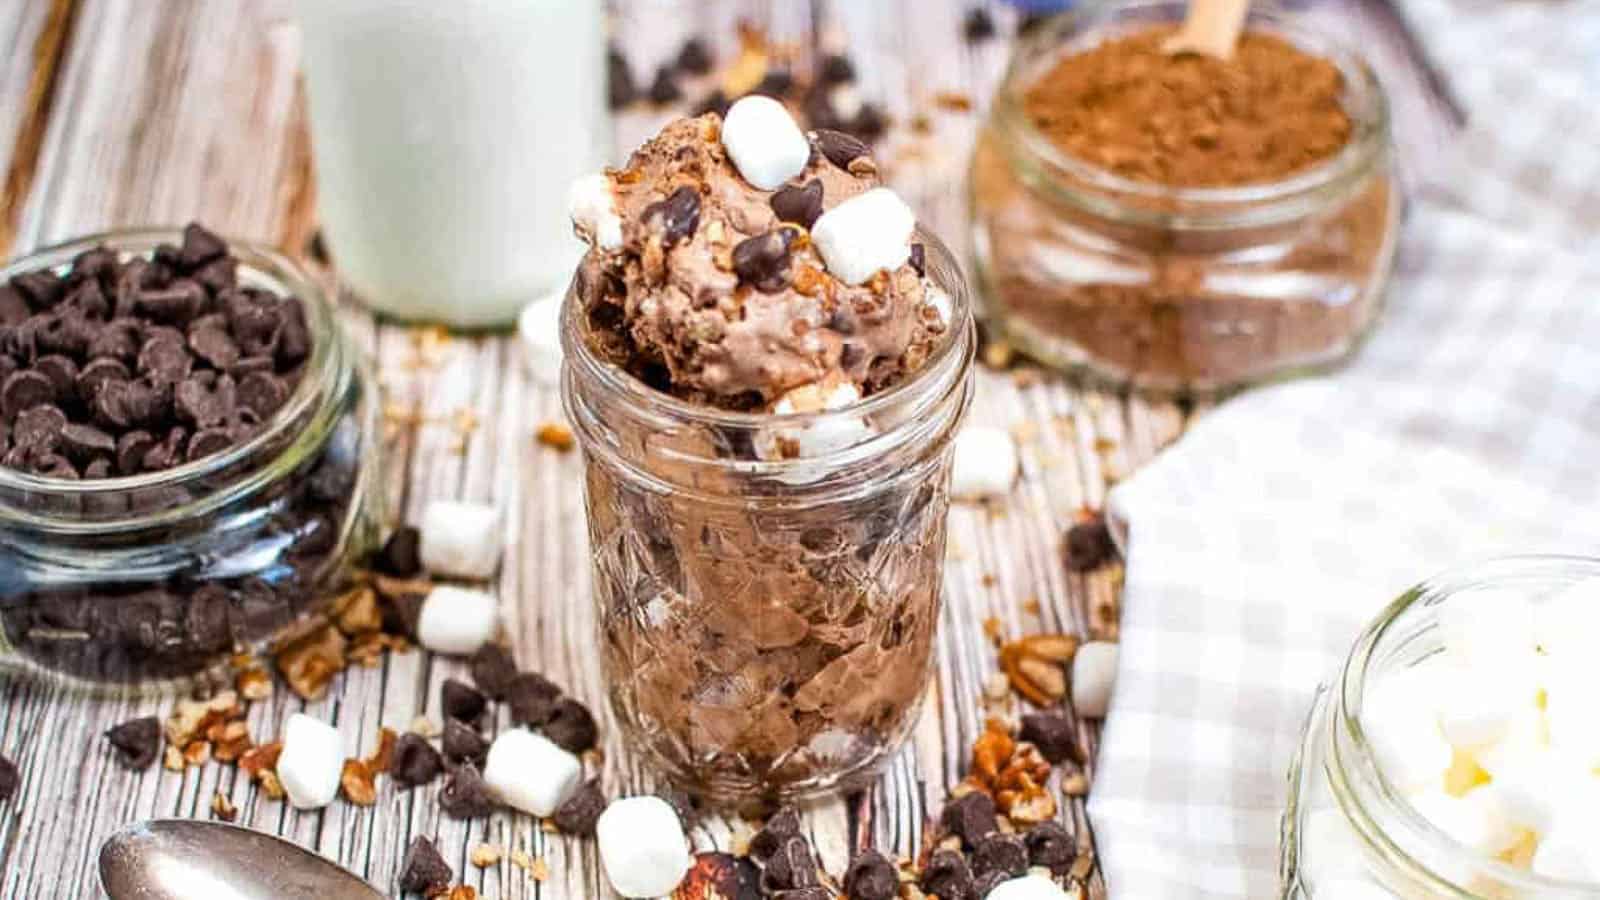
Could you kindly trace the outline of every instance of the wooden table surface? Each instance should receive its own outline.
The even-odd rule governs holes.
[[[0,171],[0,249],[9,254],[112,226],[201,222],[303,256],[315,229],[315,192],[298,66],[300,35],[285,0],[12,0],[0,4]],[[993,616],[1013,636],[1047,630],[1101,636],[1114,632],[1116,572],[1070,575],[1061,563],[1060,536],[1080,506],[1100,506],[1109,485],[1179,435],[1193,409],[1081,388],[1052,376],[1030,382],[985,369],[971,419],[1012,428],[1020,437],[1024,476],[1005,504],[953,508],[936,678],[916,734],[872,790],[807,810],[813,843],[835,875],[859,846],[914,853],[928,817],[964,772],[967,752],[982,719],[979,694],[996,661],[982,623]],[[208,817],[214,791],[238,805],[240,824],[286,835],[392,891],[404,847],[415,834],[435,835],[448,861],[483,897],[609,897],[592,843],[545,833],[528,816],[503,814],[467,824],[441,815],[433,786],[404,793],[382,778],[375,807],[336,802],[323,811],[299,812],[265,798],[232,766],[129,772],[114,763],[100,735],[110,725],[138,715],[167,714],[171,699],[91,700],[36,682],[0,680],[0,750],[18,762],[25,780],[15,800],[0,808],[0,897],[100,897],[95,862],[99,844],[122,824],[154,816]],[[506,561],[497,583],[520,664],[543,671],[602,715],[606,788],[614,795],[652,786],[611,727],[591,649],[593,627],[579,457],[538,446],[532,432],[560,414],[556,393],[524,376],[513,341],[503,335],[454,336],[419,367],[416,329],[374,321],[347,297],[347,325],[374,359],[388,404],[419,410],[425,423],[389,435],[388,492],[396,512],[413,515],[433,497],[488,501],[510,512]],[[981,106],[1003,67],[1014,15],[994,3],[1002,38],[970,46],[960,36],[966,2],[777,0],[630,0],[615,11],[614,30],[643,82],[690,32],[709,35],[724,62],[736,52],[735,22],[745,19],[798,49],[802,70],[820,49],[846,51],[858,65],[862,95],[886,107],[899,125],[880,149],[893,183],[954,248],[964,250],[964,165]],[[284,688],[250,710],[251,735],[269,740],[298,708],[339,725],[353,754],[369,752],[382,725],[404,731],[419,713],[438,719],[438,685],[466,667],[414,651],[338,677],[327,699],[305,705]],[[543,883],[507,863],[476,870],[466,856],[478,841],[518,848],[547,862]],[[631,110],[618,121],[618,158],[669,115]],[[1062,803],[1062,818],[1087,848],[1094,837],[1080,800]],[[692,834],[700,848],[729,846],[730,825],[712,818]],[[1081,743],[1093,749],[1099,725],[1084,722]],[[942,92],[975,101],[965,112]],[[465,434],[453,424],[475,418],[480,426]],[[903,126],[926,115],[921,134]]]

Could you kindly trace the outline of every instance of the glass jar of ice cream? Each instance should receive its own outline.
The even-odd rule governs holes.
[[[1283,820],[1281,874],[1284,896],[1309,900],[1405,898],[1571,898],[1600,896],[1600,774],[1600,707],[1592,696],[1600,677],[1600,560],[1550,556],[1505,558],[1455,571],[1423,582],[1396,600],[1361,635],[1333,682],[1320,692],[1308,719],[1304,739],[1290,771],[1289,804]]]

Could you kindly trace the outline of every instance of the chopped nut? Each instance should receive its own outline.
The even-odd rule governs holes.
[[[1028,655],[1056,663],[1063,664],[1071,661],[1080,643],[1080,639],[1073,635],[1061,634],[1041,634],[1025,637],[1021,642],[1024,652]]]
[[[221,762],[235,762],[253,746],[248,731],[248,723],[241,719],[215,726],[208,734],[213,746],[212,757]]]
[[[282,749],[282,742],[273,742],[252,748],[244,753],[239,759],[238,764],[240,769],[253,778],[259,778],[261,773],[274,771]]]
[[[233,822],[237,815],[237,809],[230,799],[219,790],[214,792],[210,807],[213,815],[225,822]]]
[[[1086,776],[1081,772],[1073,772],[1062,779],[1061,788],[1064,794],[1073,797],[1080,797],[1087,794],[1089,789],[1089,782]]]
[[[273,692],[273,683],[268,671],[252,664],[252,668],[247,668],[238,674],[235,684],[238,695],[246,701],[257,701],[267,699]]]
[[[434,584],[431,578],[421,577],[406,579],[400,579],[378,574],[372,574],[372,584],[380,595],[391,600],[399,597],[417,595],[425,595],[433,589]]]
[[[535,436],[539,443],[562,452],[570,451],[575,445],[575,439],[569,427],[562,423],[556,422],[547,422],[539,426]]]
[[[1014,676],[1020,676],[1038,693],[1043,695],[1052,703],[1064,697],[1067,689],[1065,670],[1059,665],[1030,656],[1022,656],[1016,662],[1016,672]]]
[[[175,746],[170,745],[165,748],[163,758],[163,767],[168,770],[181,772],[186,768],[186,764],[184,756],[181,750]]]
[[[331,625],[323,625],[279,650],[276,655],[276,662],[287,683],[296,694],[304,699],[315,700],[324,696],[333,676],[346,667],[345,652],[347,641],[341,633]]]
[[[991,340],[985,344],[982,350],[982,359],[984,364],[990,368],[1003,370],[1009,367],[1015,358],[1015,351],[1010,344],[1002,340]]]
[[[1069,871],[1070,876],[1080,882],[1086,880],[1092,872],[1095,866],[1095,862],[1092,852],[1084,851],[1077,856]]]
[[[1009,695],[1010,691],[1008,679],[1004,673],[997,672],[991,674],[985,681],[983,689],[983,695],[986,700],[995,703],[1003,702]]]
[[[398,737],[395,731],[387,727],[383,727],[380,731],[378,745],[372,754],[363,761],[373,775],[385,773],[391,769],[394,750]]]
[[[534,859],[528,869],[528,874],[534,879],[541,882],[546,880],[549,876],[549,872],[548,865],[542,856]]]
[[[282,800],[285,796],[285,791],[274,771],[266,770],[257,774],[257,780],[263,794],[272,800]]]
[[[970,111],[973,107],[972,97],[964,93],[952,91],[943,91],[935,94],[934,101],[940,108],[951,111],[964,112]]]
[[[498,846],[485,843],[478,843],[472,850],[469,857],[471,864],[479,868],[485,868],[496,864],[504,857],[504,849]]]
[[[359,586],[339,596],[332,605],[332,611],[338,628],[348,636],[355,636],[378,632],[382,626],[382,617],[375,590],[369,586]]]
[[[1015,743],[1009,733],[994,720],[989,720],[983,733],[974,743],[972,758],[972,771],[986,782],[991,782],[998,777],[1002,768],[1009,760],[1015,749]]]
[[[372,806],[376,800],[376,793],[373,774],[364,761],[348,758],[344,763],[340,779],[341,791],[349,802],[363,806]]]
[[[191,742],[182,750],[182,757],[187,764],[196,766],[203,765],[211,759],[212,747],[210,741],[196,740]]]
[[[467,885],[459,885],[452,888],[448,895],[447,900],[476,900],[477,896],[476,889]]]
[[[245,711],[238,701],[238,694],[230,690],[220,692],[208,700],[180,699],[165,724],[164,731],[169,743],[178,747],[186,746],[213,724],[241,717]]]
[[[1038,706],[1051,706],[1065,695],[1067,687],[1064,663],[1070,661],[1078,646],[1078,639],[1072,635],[1052,634],[1032,636],[1002,645],[999,655],[1000,666],[1015,691]]]
[[[991,616],[984,619],[982,625],[983,631],[986,637],[996,644],[1000,643],[1003,633],[1003,626],[999,619]]]

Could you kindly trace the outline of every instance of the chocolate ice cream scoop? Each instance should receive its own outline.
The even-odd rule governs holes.
[[[572,204],[577,232],[592,245],[580,267],[576,292],[589,321],[589,341],[594,351],[654,387],[693,402],[734,410],[770,411],[785,394],[798,387],[852,385],[866,397],[917,371],[948,330],[940,303],[914,262],[920,256],[908,245],[894,268],[881,268],[856,285],[832,272],[807,229],[823,214],[879,185],[876,167],[858,140],[829,131],[808,134],[813,151],[801,171],[773,190],[758,189],[744,178],[727,150],[718,114],[674,121],[636,151],[625,168],[585,181]]]

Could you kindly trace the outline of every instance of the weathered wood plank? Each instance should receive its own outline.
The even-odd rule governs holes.
[[[72,0],[53,0],[49,2],[11,3],[0,10],[0,46],[7,48],[4,62],[0,64],[0,170],[5,176],[0,191],[0,255],[9,250],[22,205],[31,188],[45,131],[48,125],[67,38],[70,33],[75,4]]]

